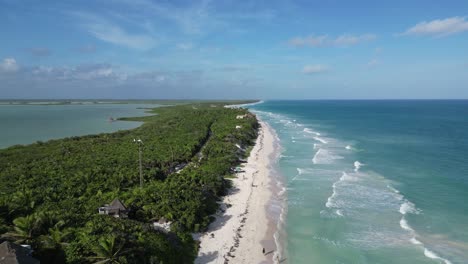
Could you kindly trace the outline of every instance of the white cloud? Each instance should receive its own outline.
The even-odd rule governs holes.
[[[151,48],[157,43],[152,37],[146,35],[140,34],[132,34],[125,31],[121,28],[115,25],[105,24],[88,24],[88,31],[92,34],[97,38],[103,41],[136,49],[143,49],[143,50]]]
[[[141,11],[142,9],[152,13],[153,15],[167,19],[177,24],[181,28],[184,33],[191,34],[201,34],[204,28],[213,26],[218,23],[215,18],[215,17],[210,14],[210,10],[211,0],[192,1],[190,5],[184,6],[171,4],[171,1],[163,2],[159,2],[147,0],[120,0],[118,1],[126,4],[131,8]]]
[[[144,26],[142,26],[142,33],[132,33],[128,32],[123,28],[112,22],[92,14],[80,12],[75,12],[74,15],[82,20],[82,24],[86,31],[87,31],[95,37],[103,41],[118,45],[123,46],[134,49],[146,50],[151,48],[155,46],[157,42],[155,38],[150,34]]]
[[[215,70],[227,72],[239,72],[248,71],[252,69],[252,67],[248,65],[230,64],[232,65],[226,65],[219,67],[218,66]]]
[[[307,46],[315,47],[332,46],[349,46],[358,44],[363,42],[367,42],[376,39],[376,35],[372,34],[354,35],[347,34],[343,34],[335,38],[331,38],[327,35],[314,36],[302,37],[297,37],[293,38],[288,41],[289,45],[298,47]]]
[[[191,50],[193,48],[193,44],[191,43],[180,43],[176,45],[177,49],[185,51]]]
[[[377,59],[371,59],[367,64],[368,67],[374,67],[378,65],[379,63],[380,65],[380,61]]]
[[[19,68],[19,67],[15,59],[13,58],[6,58],[1,62],[0,66],[0,70],[7,72],[16,72]]]
[[[43,47],[34,47],[27,50],[31,53],[31,55],[39,57],[46,57],[51,55],[51,51],[47,48]]]
[[[313,47],[321,46],[325,45],[325,43],[327,40],[328,36],[324,35],[320,36],[316,36],[302,37],[296,37],[290,40],[289,43],[290,45],[295,46],[315,46]]]
[[[231,33],[243,33],[253,29],[248,25],[261,23],[265,24],[270,23],[277,17],[277,11],[270,8],[266,9],[250,1],[224,1],[202,0],[187,1],[187,4],[178,4],[174,1],[131,0],[113,0],[127,5],[127,10],[137,11],[139,15],[143,12],[148,15],[166,20],[165,22],[169,25],[174,24],[183,34],[192,35],[202,35],[217,30],[225,30]],[[240,26],[241,23],[246,26]]]
[[[324,72],[328,71],[329,68],[328,67],[323,65],[318,64],[316,65],[305,65],[302,70],[302,73],[307,74],[315,74]]]
[[[353,35],[352,35],[345,34],[338,37],[334,40],[333,41],[334,45],[341,46],[348,46],[357,44],[361,42],[365,42],[374,40],[376,37],[375,35],[371,34],[367,34],[355,36]]]
[[[452,17],[450,18],[433,20],[428,22],[426,21],[421,22],[410,28],[400,35],[429,35],[436,36],[440,37],[468,31],[468,21],[466,21],[464,17]]]

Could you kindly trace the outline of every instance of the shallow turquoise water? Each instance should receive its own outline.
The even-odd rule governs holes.
[[[45,141],[51,139],[118,131],[119,130],[135,128],[142,124],[139,122],[134,122],[120,121],[110,122],[109,118],[140,116],[144,115],[145,110],[140,108],[153,108],[157,105],[129,104],[89,104],[85,105],[0,105],[0,148],[4,148],[10,146],[18,144],[29,144],[38,141]]]
[[[283,239],[285,259],[292,263],[468,263],[468,101],[272,101],[250,107],[276,130],[283,150],[278,166],[284,176],[287,189],[287,213],[283,227],[287,234]]]

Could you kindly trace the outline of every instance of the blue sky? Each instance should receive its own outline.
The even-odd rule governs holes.
[[[232,98],[294,99],[451,98],[468,98],[468,1],[312,1],[183,1],[117,0],[76,1],[0,0],[0,98],[176,98],[225,99]]]

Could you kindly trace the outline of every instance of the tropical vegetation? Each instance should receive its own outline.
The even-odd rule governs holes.
[[[0,239],[31,245],[34,250],[34,256],[45,263],[193,263],[198,247],[191,234],[206,229],[218,207],[219,198],[225,194],[230,185],[229,180],[233,170],[248,153],[248,147],[253,145],[257,135],[258,121],[247,110],[224,108],[222,102],[210,102],[161,107],[150,110],[153,115],[120,119],[127,121],[137,121],[144,122],[139,128],[111,133],[68,138],[35,143],[27,146],[14,146],[0,151]],[[96,209],[118,197],[130,210],[127,218],[116,218],[106,215],[99,215]],[[144,182],[142,189],[139,184],[138,155],[139,147],[133,139],[142,139],[142,163]],[[154,229],[152,223],[162,218],[172,222],[169,232]]]

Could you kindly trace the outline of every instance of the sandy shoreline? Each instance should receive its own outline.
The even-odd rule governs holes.
[[[272,263],[276,250],[274,235],[276,231],[276,223],[267,213],[267,207],[275,189],[272,185],[272,179],[275,148],[275,139],[273,130],[265,123],[260,121],[259,135],[256,142],[244,167],[245,172],[237,173],[237,178],[233,179],[233,187],[228,195],[224,197],[220,212],[216,215],[216,219],[209,227],[208,231],[198,235],[200,243],[200,249],[195,263]]]

